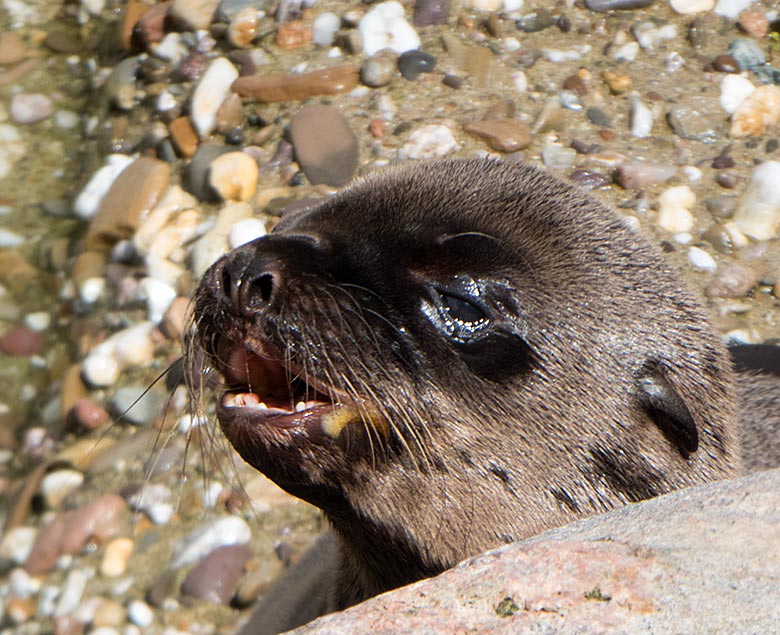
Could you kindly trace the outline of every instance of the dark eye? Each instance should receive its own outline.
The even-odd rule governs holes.
[[[485,311],[473,302],[461,297],[448,294],[440,291],[442,306],[447,312],[451,318],[461,323],[474,325],[486,320],[487,318]]]
[[[435,284],[429,288],[432,305],[428,305],[428,309],[423,308],[429,318],[444,334],[456,341],[464,342],[470,340],[478,333],[488,326],[490,322],[488,310],[481,296],[480,289],[474,280],[464,277],[458,277],[446,285]]]

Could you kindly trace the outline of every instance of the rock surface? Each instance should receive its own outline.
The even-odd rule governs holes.
[[[333,635],[349,632],[369,632],[373,635],[405,635],[478,632],[483,635],[546,633],[568,635],[675,633],[707,633],[711,635],[776,632],[780,617],[780,605],[777,601],[780,572],[780,469],[738,479],[688,489],[582,521],[476,557],[439,576],[374,598],[347,611],[324,617],[291,632],[300,635]]]

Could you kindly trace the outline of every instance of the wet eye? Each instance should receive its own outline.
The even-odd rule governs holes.
[[[474,303],[466,299],[439,291],[442,303],[441,306],[448,314],[453,319],[460,323],[474,325],[487,320],[486,312]]]

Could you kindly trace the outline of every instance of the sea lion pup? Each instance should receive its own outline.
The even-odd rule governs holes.
[[[574,187],[542,171],[523,164],[474,159],[402,164],[364,177],[337,194],[280,221],[274,232],[224,255],[206,274],[195,297],[196,340],[226,384],[216,413],[225,434],[244,459],[289,492],[321,508],[334,528],[320,547],[337,554],[332,585],[326,597],[312,591],[311,578],[299,582],[303,595],[289,617],[257,616],[251,633],[284,630],[315,617],[301,608],[309,602],[315,613],[344,608],[378,593],[435,574],[476,553],[586,516],[683,487],[735,475],[741,470],[732,369],[728,353],[711,328],[702,308],[654,247],[613,212]]]

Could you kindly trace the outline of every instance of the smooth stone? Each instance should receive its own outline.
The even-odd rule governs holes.
[[[717,0],[713,11],[715,15],[735,19],[738,17],[741,12],[748,8],[753,4],[754,0]]]
[[[759,276],[755,268],[745,264],[739,263],[732,263],[722,270],[717,277],[710,281],[705,290],[705,295],[710,298],[731,299],[741,298],[747,295],[751,289],[753,289],[758,282]]]
[[[10,109],[9,109],[12,121],[17,124],[31,124],[44,120],[53,114],[54,108],[52,100],[46,95],[38,93],[18,93],[11,98]]]
[[[769,128],[780,122],[780,86],[772,85],[762,85],[752,92],[742,102],[732,116],[730,133],[732,137],[739,138],[749,136],[760,136]]]
[[[753,70],[760,67],[766,63],[766,55],[760,46],[753,39],[742,37],[738,37],[729,44],[728,52],[732,57],[736,59],[741,68],[748,70]]]
[[[155,206],[169,185],[171,172],[171,167],[165,162],[147,157],[139,157],[119,174],[102,200],[99,208],[92,219],[86,238],[86,247],[99,250],[107,249],[121,240],[131,237],[143,219]]]
[[[148,628],[154,621],[154,613],[152,609],[147,603],[140,600],[132,600],[127,607],[127,616],[131,623],[142,628]]]
[[[599,187],[603,187],[611,184],[613,181],[601,173],[589,170],[579,169],[573,172],[569,175],[569,179],[580,187],[586,190],[591,190]]]
[[[251,46],[255,38],[258,34],[258,27],[261,15],[254,7],[247,7],[237,13],[230,22],[228,29],[227,36],[228,41],[234,46],[238,48],[245,48]]]
[[[430,159],[443,157],[453,152],[459,147],[449,126],[438,124],[427,124],[413,131],[398,152],[398,159]]]
[[[140,57],[135,56],[124,59],[114,67],[105,84],[104,91],[108,98],[112,106],[121,111],[130,111],[136,106],[137,89],[136,85],[140,67]]]
[[[115,629],[124,625],[127,618],[127,611],[121,604],[115,601],[104,598],[97,598],[98,600],[91,620],[92,630],[89,632],[94,635],[95,631],[103,631],[107,629]],[[120,539],[124,541],[129,539]]]
[[[383,49],[368,58],[362,63],[360,70],[360,76],[362,83],[370,87],[376,88],[384,86],[390,83],[396,73],[398,68],[397,63],[398,55],[390,49]]]
[[[199,81],[192,95],[190,110],[190,118],[194,128],[201,139],[207,137],[214,129],[216,125],[216,115],[221,105],[230,94],[231,87],[240,75],[234,65],[226,57],[218,57],[212,61]]]
[[[25,326],[19,326],[8,331],[0,337],[0,352],[6,355],[17,357],[28,357],[41,354],[45,346],[45,334],[40,332],[35,331]]]
[[[666,116],[667,123],[672,131],[679,137],[704,143],[713,143],[719,138],[722,121],[722,117],[716,115],[717,111],[712,109],[709,99],[701,98],[700,102],[695,96],[683,103],[672,104]]]
[[[359,161],[359,143],[347,120],[336,107],[324,105],[311,105],[303,108],[294,115],[290,124],[290,138],[293,145],[296,160],[306,176],[312,184],[324,184],[336,187],[346,184],[353,177]]]
[[[780,188],[776,187],[780,179],[780,162],[774,161],[767,161],[754,168],[750,180],[742,196],[733,220],[739,229],[748,236],[757,240],[768,240],[777,237],[780,230]]]
[[[251,536],[251,529],[245,520],[235,516],[226,516],[215,520],[213,519],[176,541],[173,545],[171,567],[175,569],[192,564],[219,547],[246,544]]]
[[[488,47],[469,44],[463,42],[453,34],[444,33],[441,38],[445,48],[449,54],[451,63],[457,68],[473,78],[478,86],[484,86],[490,83],[495,54]]]
[[[615,181],[625,189],[640,190],[650,186],[662,183],[673,177],[676,173],[676,168],[673,166],[638,160],[629,160],[621,163],[617,168],[615,176]]]
[[[698,247],[690,247],[688,253],[688,258],[691,264],[696,268],[704,271],[713,272],[717,269],[717,264],[713,257],[709,253]]]
[[[134,162],[134,158],[121,154],[111,154],[106,157],[104,165],[96,171],[76,198],[73,207],[75,214],[82,219],[92,218],[97,212],[103,199],[110,189],[116,179],[122,171]]]
[[[279,48],[287,50],[300,48],[307,45],[311,42],[312,37],[311,28],[300,20],[293,20],[288,22],[281,22],[277,24],[277,28],[275,42]]]
[[[412,81],[416,79],[422,74],[432,72],[436,66],[436,58],[430,54],[417,50],[412,50],[401,54],[398,58],[397,62],[398,70],[405,79]]]
[[[105,548],[103,558],[100,565],[100,572],[102,576],[113,578],[121,576],[126,572],[128,563],[135,546],[135,542],[130,538],[117,538],[110,541]]]
[[[131,38],[132,44],[139,49],[144,49],[155,43],[161,41],[165,34],[165,26],[172,3],[171,1],[164,1],[147,7],[143,14],[139,17],[136,23],[133,27]]]
[[[150,479],[168,472],[182,465],[182,455],[184,450],[181,444],[175,443],[171,443],[158,451],[144,463],[144,472]],[[160,500],[164,502],[170,498],[170,493]]]
[[[97,404],[87,397],[83,397],[76,400],[71,407],[67,411],[75,424],[85,430],[90,431],[102,428],[110,419],[108,412],[102,407]],[[80,365],[76,369],[79,376],[76,377],[82,387],[84,385],[80,377],[81,371]]]
[[[683,185],[666,189],[658,198],[658,225],[665,230],[673,233],[690,232],[694,224],[694,217],[690,210],[695,206],[696,196],[689,186]]]
[[[145,386],[126,386],[115,390],[109,402],[110,408],[115,414],[118,421],[126,421],[134,425],[151,425],[163,411],[167,396],[159,390]]]
[[[219,4],[215,16],[216,20],[228,24],[245,9],[250,8],[260,12],[268,6],[267,0],[222,0]]]
[[[645,138],[649,137],[653,124],[653,113],[642,101],[638,93],[634,91],[631,96],[630,121],[631,132],[632,136],[639,138]]]
[[[529,146],[533,140],[529,126],[526,122],[515,119],[494,119],[471,122],[464,125],[464,130],[470,134],[479,138],[486,142],[490,148],[502,152],[510,153],[521,150]]]
[[[619,10],[625,10],[645,8],[653,4],[655,0],[585,0],[585,6],[592,11],[601,12],[609,12]]]
[[[183,342],[183,337],[186,331],[188,313],[190,305],[190,301],[188,297],[179,296],[173,300],[169,306],[161,322],[161,328],[165,335],[170,339],[177,342]]]
[[[542,161],[547,168],[558,170],[568,170],[572,165],[576,157],[577,153],[573,148],[556,145],[547,145],[541,152]]]
[[[29,56],[29,52],[26,47],[21,37],[15,33],[11,32],[2,32],[0,35],[0,65],[11,65],[19,62]]]
[[[170,10],[170,17],[192,31],[205,30],[209,28],[220,1],[218,0],[173,0]]]
[[[324,47],[332,45],[341,24],[341,18],[333,12],[323,12],[316,17],[312,24],[312,41],[315,45]]]
[[[25,526],[18,526],[7,529],[0,542],[0,559],[11,562],[17,565],[21,565],[27,560],[35,542],[37,534],[39,530],[35,527]]]
[[[252,216],[252,207],[246,203],[239,202],[228,204],[220,210],[213,227],[196,242],[191,252],[192,268],[193,274],[199,278],[204,274],[208,267],[229,250],[228,238],[234,224],[241,220]]]
[[[232,151],[230,147],[212,144],[201,144],[197,149],[188,167],[185,181],[187,190],[199,200],[206,201],[211,201],[216,200],[216,194],[211,188],[209,182],[209,170],[212,162],[222,155]]]
[[[228,133],[237,129],[244,125],[246,119],[241,98],[236,94],[232,92],[222,103],[216,114],[216,131],[222,133]]]
[[[40,484],[39,491],[48,509],[55,509],[59,507],[69,494],[79,489],[84,481],[84,476],[82,472],[71,469],[61,469],[47,473],[43,478]]]
[[[75,553],[82,549],[89,539],[93,537],[103,541],[118,533],[123,524],[123,515],[126,505],[121,497],[111,494],[104,494],[90,503],[77,509],[61,513],[50,523],[40,530],[24,567],[31,575],[41,575],[53,569],[61,555]]]
[[[255,194],[258,182],[258,167],[253,158],[242,152],[229,152],[220,155],[211,162],[208,171],[209,185],[219,196],[222,200],[231,201],[249,201]]]
[[[232,226],[228,239],[230,248],[234,249],[240,246],[263,236],[267,234],[265,223],[261,220],[257,218],[248,218],[239,221]]]
[[[359,31],[362,38],[364,54],[369,56],[385,48],[390,48],[400,54],[420,47],[421,43],[419,36],[411,25],[407,22],[403,6],[395,0],[375,4],[362,18],[358,26]]]
[[[736,112],[739,107],[757,88],[747,78],[737,74],[728,74],[723,77],[720,86],[720,105],[727,114],[732,115]]]
[[[188,117],[182,116],[171,121],[168,127],[171,139],[178,154],[183,157],[188,158],[192,157],[198,148],[198,137]]]
[[[670,0],[669,5],[677,14],[688,15],[712,11],[715,5],[715,0]]]
[[[153,360],[155,347],[151,337],[154,324],[148,321],[144,321],[115,333],[92,349],[83,361],[83,376],[93,386],[105,386],[113,384],[119,376],[122,370],[133,367],[145,367]]]
[[[300,101],[317,95],[334,95],[350,91],[359,84],[360,67],[356,65],[344,65],[300,74],[257,74],[237,78],[232,85],[232,91],[244,97],[248,97],[258,101],[267,102]]]
[[[72,614],[80,604],[90,578],[92,577],[92,571],[85,569],[72,569],[68,572],[62,587],[62,591],[58,598],[54,613],[55,616],[62,616]]]
[[[216,549],[200,560],[183,581],[181,591],[184,595],[216,604],[229,605],[247,561],[251,559],[252,553],[246,545],[228,545]]]
[[[416,0],[415,2],[412,21],[414,26],[421,27],[446,24],[449,16],[451,0]]]

